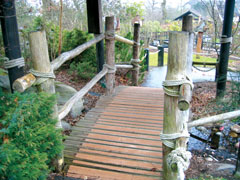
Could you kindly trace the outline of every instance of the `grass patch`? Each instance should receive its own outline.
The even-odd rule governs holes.
[[[217,60],[217,58],[208,57],[204,56],[200,56],[199,60],[198,58],[197,60],[196,55],[193,55],[193,61],[196,62],[216,62]],[[153,53],[155,54],[150,54],[149,59],[149,66],[157,66],[158,64],[158,53]],[[167,65],[168,57],[168,53],[164,53],[164,65]],[[233,62],[235,60],[229,60],[229,63]]]

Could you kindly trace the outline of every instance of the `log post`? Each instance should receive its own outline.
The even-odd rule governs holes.
[[[115,67],[115,44],[114,33],[115,35],[114,28],[114,16],[109,16],[111,17],[106,17],[106,64],[114,69]],[[106,84],[107,92],[106,92],[108,95],[113,94],[115,86],[115,72],[113,71],[109,71],[106,76]]]
[[[186,72],[189,78],[190,76],[191,78],[192,68],[193,50],[193,46],[194,36],[192,22],[193,16],[191,15],[187,15],[189,16],[184,16],[182,22],[182,31],[190,32],[189,33],[188,49],[187,54],[187,67]],[[183,84],[180,88],[180,92],[179,96],[178,105],[179,109],[183,111],[188,110],[190,106],[190,102],[192,97],[192,88],[190,84]]]
[[[158,66],[161,67],[164,65],[164,45],[160,45],[159,47],[158,45],[158,52],[159,50],[158,55]]]
[[[15,1],[13,0],[1,0],[0,3],[0,12],[1,26],[2,30],[5,53],[9,60],[12,61],[21,58],[21,51],[20,46],[18,29],[16,13],[15,5]],[[24,65],[19,66],[5,67],[8,68],[8,74],[10,82],[11,90],[13,93],[13,89],[12,86],[14,81],[19,78],[23,76],[24,76],[24,72],[23,68]]]
[[[34,32],[30,33],[29,38],[31,54],[32,57],[33,69],[41,74],[48,73],[53,73],[51,66],[49,57],[47,40],[45,31],[36,31],[38,32]],[[54,79],[47,79],[47,80],[40,84],[37,88],[39,92],[46,92],[51,94],[55,94],[55,90]],[[58,117],[58,112],[57,101],[56,103],[53,108],[54,108],[53,115],[52,113],[53,118],[58,119],[58,121],[56,125],[57,128],[62,128],[61,122]],[[57,160],[56,165],[56,170],[60,170],[63,164],[63,159],[62,157]]]
[[[167,69],[166,81],[163,83],[165,92],[164,99],[164,118],[162,139],[163,141],[163,180],[178,180],[179,174],[184,176],[182,168],[181,170],[176,163],[169,165],[167,159],[171,154],[174,149],[181,148],[186,150],[186,145],[188,138],[187,122],[189,117],[188,111],[181,111],[178,106],[178,96],[170,94],[175,91],[178,95],[180,89],[182,80],[186,80],[187,68],[187,54],[188,48],[189,32],[170,32],[169,39],[168,71]],[[179,81],[179,85],[175,85],[175,80],[176,81]],[[172,147],[167,143],[168,142],[172,143]],[[168,136],[173,136],[169,140]],[[183,151],[187,153],[189,158],[189,152]],[[172,85],[171,82],[174,82]]]
[[[197,46],[196,51],[198,53],[201,53],[202,42],[203,36],[203,32],[198,32]],[[197,53],[196,57],[198,60],[200,57],[200,55],[198,54]]]
[[[149,49],[147,47],[145,50],[146,59],[146,63],[145,61],[147,67],[147,71],[149,71]]]
[[[139,63],[140,59],[139,61],[140,40],[140,24],[136,23],[134,25],[134,38],[133,53],[133,57],[132,62],[131,62],[134,68],[133,67],[132,74],[132,85],[134,86],[138,86],[139,67]]]

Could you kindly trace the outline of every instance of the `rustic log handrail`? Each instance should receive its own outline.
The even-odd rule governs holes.
[[[132,69],[133,67],[133,65],[125,64],[118,64],[116,65],[115,65],[117,69]]]
[[[95,44],[99,42],[105,38],[105,35],[103,34],[101,34],[97,36],[91,40],[79,46],[74,49],[67,52],[62,53],[62,54],[52,61],[51,64],[53,70],[57,70],[61,65],[67,61],[72,59],[82,53],[82,52],[90,47]]]
[[[116,40],[120,42],[122,42],[129,45],[133,46],[134,45],[134,41],[128,39],[118,35],[115,35],[115,40]],[[156,50],[158,50],[158,48],[153,46],[149,46],[149,49]]]
[[[64,118],[70,111],[75,103],[76,102],[82,98],[83,98],[84,94],[85,96],[89,90],[104,76],[108,73],[108,68],[104,67],[102,71],[101,71],[89,82],[78,92],[72,97],[68,100],[59,112],[59,116],[58,116],[60,120]]]
[[[188,128],[199,126],[209,123],[212,123],[225,120],[236,118],[240,116],[240,110],[236,110],[236,111],[229,112],[216,115],[209,117],[202,118],[188,123]]]

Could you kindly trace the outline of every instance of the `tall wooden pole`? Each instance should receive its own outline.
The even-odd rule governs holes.
[[[30,33],[29,39],[30,43],[30,48],[32,57],[33,69],[38,72],[42,74],[43,73],[53,73],[52,70],[50,61],[49,57],[47,40],[45,31],[36,31],[38,32],[34,32]],[[51,94],[55,94],[55,88],[54,79],[48,79],[42,83],[38,86],[38,91],[41,92],[46,92]],[[57,101],[53,108],[53,112],[52,116],[54,119],[58,119],[58,121],[56,127],[58,128],[62,128],[61,122],[58,117],[58,112]],[[55,164],[57,169],[60,170],[63,164],[63,159],[64,158],[60,157]]]
[[[188,48],[189,32],[170,32],[169,37],[169,47],[168,64],[168,68],[166,77],[166,81],[171,80],[181,80],[187,73],[187,52]],[[178,104],[178,97],[174,96],[170,96],[165,93],[164,100],[164,117],[163,130],[163,134],[170,134],[181,133],[187,131],[187,127],[183,126],[184,122],[187,122],[188,117],[188,113],[179,109]],[[177,180],[178,176],[178,172],[173,170],[169,167],[167,162],[167,158],[173,149],[163,144],[163,180]],[[186,148],[186,138],[180,138],[176,140],[174,150],[178,146]],[[171,89],[169,90],[179,91],[179,86],[172,86],[167,88]]]
[[[87,5],[88,24],[88,32],[90,33],[94,33],[95,35],[96,36],[102,33],[103,33],[102,13],[102,5],[101,0],[88,0],[86,1]],[[103,69],[104,61],[104,41],[102,40],[96,44],[97,65],[97,71],[99,72]]]
[[[201,53],[202,42],[203,36],[203,32],[198,32],[198,36],[197,43],[196,52],[199,53]],[[198,59],[201,57],[199,56],[201,55],[197,54],[196,57]]]
[[[139,65],[137,61],[139,61],[140,39],[140,24],[136,23],[134,25],[134,37],[133,54],[133,59],[132,63],[134,67],[133,66],[134,70],[132,72],[132,85],[134,86],[138,86],[138,82],[139,70]]]
[[[225,5],[224,18],[222,34],[222,39],[228,41],[223,41],[221,45],[220,51],[219,68],[217,80],[217,97],[221,97],[224,93],[226,88],[227,72],[229,56],[230,47],[231,41],[226,40],[229,38],[231,38],[232,32],[232,26],[233,18],[234,14],[235,0],[226,0]]]
[[[109,16],[111,17],[106,17],[106,64],[112,68],[113,70],[115,67],[115,50],[114,27],[114,16]],[[107,94],[113,94],[115,86],[115,73],[114,71],[112,72],[108,72],[108,74],[106,76],[106,82]]]
[[[21,52],[19,38],[17,21],[16,14],[15,4],[15,0],[1,0],[0,3],[0,15],[2,31],[4,44],[5,52],[7,58],[8,56],[9,60],[11,60],[16,59],[21,57]],[[24,75],[23,67],[15,67],[8,69],[8,71],[10,82],[11,88],[13,91],[12,86],[13,82]]]

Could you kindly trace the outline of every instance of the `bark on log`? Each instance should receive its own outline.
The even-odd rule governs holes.
[[[15,80],[13,84],[13,88],[14,90],[19,92],[23,92],[34,84],[35,81],[36,83],[36,79],[35,76],[30,73],[22,77]]]
[[[38,32],[34,32],[30,33],[29,39],[33,65],[33,69],[39,72],[43,73],[47,73],[52,72],[52,70],[49,57],[47,40],[45,31],[36,31]],[[55,94],[55,88],[54,79],[49,79],[37,86],[39,92],[43,91],[51,94]],[[58,111],[57,102],[56,102],[53,108],[53,113],[52,115],[54,119],[58,119],[58,121],[56,125],[57,128],[62,128],[61,120],[59,119],[58,118]],[[63,154],[61,154],[56,160],[55,164],[56,168],[56,170],[61,171],[63,164]]]
[[[108,70],[108,69],[104,67],[102,71],[100,72],[89,82],[78,92],[71,98],[69,99],[59,112],[58,118],[61,120],[62,119],[69,113],[72,108],[72,107],[75,103],[76,102],[83,98],[83,96],[87,94],[87,93],[101,78],[107,74]]]
[[[212,123],[225,120],[236,118],[240,116],[240,110],[236,110],[236,111],[229,112],[227,113],[219,114],[214,116],[202,118],[188,123],[188,128],[199,126],[209,123]]]
[[[140,44],[139,46],[140,40],[140,24],[135,23],[134,26],[134,42],[135,42],[133,46],[133,60],[138,60],[139,58]],[[137,64],[133,64],[134,70],[132,70],[132,85],[134,86],[138,86],[138,82],[139,70],[139,65]]]
[[[54,60],[51,63],[52,69],[55,70],[56,70],[63,64],[67,61],[72,59],[82,53],[82,52],[90,47],[95,44],[99,42],[105,38],[105,36],[106,35],[102,34],[95,37],[95,38],[79,46],[74,49],[67,52],[65,52],[63,53]]]
[[[106,17],[106,33],[111,34],[112,34],[113,37],[110,37],[111,35],[108,37],[110,38],[106,38],[106,64],[112,67],[115,67],[115,47],[114,32],[114,16],[109,16],[111,17]],[[111,72],[111,73],[108,72],[106,76],[106,86],[107,90],[106,94],[108,95],[113,94],[115,86],[115,72]]]
[[[166,78],[166,80],[180,80],[186,75],[187,67],[187,54],[188,48],[189,32],[170,32],[169,39],[169,47],[168,64],[168,68]],[[170,96],[166,94],[164,96],[164,117],[163,130],[163,134],[167,134],[182,133],[183,131],[187,131],[187,127],[183,125],[188,119],[188,111],[180,111],[178,107],[178,97]],[[167,161],[168,154],[171,153],[172,149],[170,147],[163,145],[163,180],[177,180],[178,175],[178,171],[172,171],[172,169],[168,166]],[[186,138],[179,138],[176,143],[179,146],[186,148]],[[179,87],[167,87],[170,89],[179,91]]]

